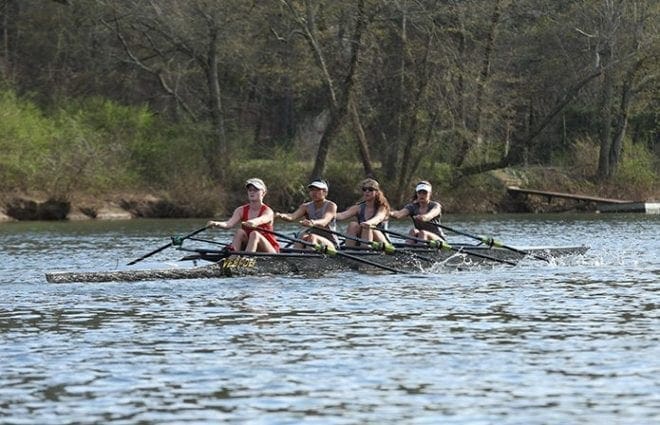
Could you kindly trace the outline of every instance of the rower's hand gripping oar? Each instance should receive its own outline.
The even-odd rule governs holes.
[[[474,235],[461,231],[452,228],[441,224],[436,224],[436,226],[454,233],[468,237],[479,241],[490,247],[498,247],[512,251],[520,254],[524,256],[529,256],[549,263],[550,261],[548,258],[532,253],[509,246],[504,244],[504,243],[493,238],[480,235]]]
[[[317,252],[324,254],[330,257],[343,257],[351,260],[395,273],[405,273],[404,271],[368,260],[338,251],[334,247],[330,247],[320,244],[315,244],[299,238],[291,237],[282,233],[257,227],[246,226],[252,228],[258,231],[272,234],[281,238],[313,248]]]
[[[313,229],[320,230],[327,233],[332,234],[345,239],[349,239],[367,245],[371,250],[378,251],[382,251],[387,254],[392,254],[397,250],[391,243],[387,242],[383,242],[371,241],[354,236],[348,235],[322,227],[314,226],[309,226],[308,229]]]
[[[355,236],[348,235],[328,229],[315,226],[309,228],[320,230],[343,238],[348,239],[367,245],[371,250],[378,251],[382,251],[386,254],[391,255],[397,253],[397,248],[393,244],[386,242],[369,241]],[[411,252],[406,254],[414,258],[432,263],[436,262],[434,259]],[[382,230],[377,228],[375,229]]]
[[[383,232],[405,239],[412,240],[423,243],[426,243],[429,247],[441,250],[449,250],[485,259],[492,261],[508,264],[514,266],[517,264],[511,261],[505,260],[482,254],[453,247],[444,241],[442,240],[428,240],[412,236],[389,230],[379,229]]]
[[[198,229],[186,235],[182,236],[174,236],[171,238],[171,242],[156,249],[126,264],[128,265],[133,265],[147,258],[168,248],[172,246],[181,245],[184,240],[190,238],[203,231],[207,229],[207,225],[203,227]]]

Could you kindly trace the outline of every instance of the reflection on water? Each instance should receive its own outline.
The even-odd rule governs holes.
[[[200,226],[196,221],[136,221],[120,223],[20,223],[0,226],[0,423],[267,423],[525,423],[595,423],[650,424],[660,421],[659,260],[659,219],[636,216],[499,216],[454,220],[450,225],[480,233],[493,233],[512,245],[591,245],[589,254],[547,264],[529,259],[514,267],[503,266],[464,270],[441,268],[435,273],[400,276],[337,275],[325,279],[291,278],[254,278],[99,284],[46,285],[43,272],[55,269],[112,269],[163,244],[163,235],[186,233]],[[167,251],[144,263],[149,266],[174,259]],[[220,240],[228,235],[219,231],[213,235]]]

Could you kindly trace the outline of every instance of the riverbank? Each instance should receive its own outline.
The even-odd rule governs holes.
[[[111,193],[95,196],[83,194],[73,194],[66,200],[51,199],[47,195],[39,193],[12,193],[0,195],[0,221],[61,220],[77,221],[84,220],[125,220],[137,218],[184,218],[213,216],[213,213],[199,215],[192,206],[188,206],[181,202],[168,200],[167,196],[149,193]]]
[[[445,182],[436,184],[434,197],[442,203],[444,212],[452,214],[471,213],[531,213],[594,211],[597,204],[566,199],[549,199],[539,196],[516,196],[509,193],[506,188],[512,186],[577,194],[582,194],[635,201],[660,200],[660,189],[621,188],[616,185],[598,186],[587,180],[571,178],[567,173],[557,168],[541,167],[531,167],[523,169],[504,169],[491,171],[457,180],[451,184]],[[138,218],[204,218],[225,216],[231,212],[222,208],[220,204],[234,205],[241,202],[241,198],[230,199],[218,188],[217,193],[209,192],[208,196],[226,200],[215,207],[195,205],[190,199],[180,200],[167,193],[109,193],[97,195],[72,194],[64,200],[53,199],[42,193],[0,193],[0,222],[39,220],[124,220]],[[303,199],[293,199],[290,194],[279,193],[277,188],[272,188],[267,201],[277,211],[289,211],[296,207]],[[359,195],[346,190],[332,193],[330,198],[336,201],[341,209],[352,204]]]

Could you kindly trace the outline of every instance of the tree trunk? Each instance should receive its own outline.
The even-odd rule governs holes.
[[[342,98],[338,98],[336,93],[333,88],[332,79],[325,64],[325,59],[313,32],[313,27],[305,26],[305,32],[307,39],[316,55],[317,61],[321,67],[325,76],[331,99],[330,100],[331,105],[330,109],[331,117],[326,131],[321,139],[310,178],[315,178],[323,175],[325,171],[327,158],[332,140],[339,127],[342,120],[345,116],[347,111],[350,94],[355,83],[356,76],[363,31],[366,25],[364,0],[357,0],[357,13],[355,29],[350,41],[351,51],[351,57],[348,66],[348,70],[344,79],[340,93]],[[308,18],[308,22],[313,21],[312,19]]]
[[[396,121],[396,131],[395,136],[391,142],[384,147],[386,152],[384,165],[386,170],[394,170],[398,169],[400,157],[400,150],[403,139],[403,119],[406,109],[406,102],[405,98],[406,90],[405,84],[406,68],[407,32],[407,8],[404,1],[401,12],[401,23],[398,49],[399,63],[399,71],[398,92],[396,92],[395,97],[398,101],[395,108],[397,120]]]
[[[344,114],[344,112],[339,113],[336,111],[331,111],[328,124],[321,138],[316,155],[313,169],[310,175],[310,180],[324,176],[326,162],[331,142],[340,126],[341,118]]]
[[[14,45],[17,35],[17,31],[16,27],[19,13],[19,3],[15,0],[6,0],[4,6],[0,8],[0,37],[2,41],[2,53],[0,53],[0,76],[3,79],[11,79],[16,56]]]
[[[512,136],[512,145],[509,154],[500,160],[488,163],[479,164],[467,167],[463,167],[458,170],[460,175],[470,175],[494,169],[502,168],[510,165],[522,163],[524,156],[524,152],[534,139],[543,131],[571,100],[575,98],[588,83],[602,74],[604,70],[601,68],[586,77],[567,90],[565,94],[561,97],[553,109],[541,120],[534,127],[523,140]]]
[[[613,79],[613,71],[609,69],[603,70],[603,81],[601,94],[600,111],[600,126],[599,135],[600,143],[597,176],[601,181],[607,179],[612,176],[612,171],[610,161],[610,151],[612,142],[611,138],[612,114],[612,95],[614,82]],[[600,53],[601,59],[601,67],[606,68],[611,60],[612,49],[609,41],[606,41]]]
[[[349,110],[356,137],[365,175],[372,178],[375,178],[375,174],[372,166],[372,162],[369,151],[368,144],[364,130],[360,120],[360,118],[356,103],[352,96],[351,97],[349,105]]]
[[[624,140],[626,134],[628,123],[628,118],[631,102],[634,95],[633,83],[637,73],[641,68],[645,58],[642,58],[635,62],[635,63],[625,75],[621,92],[621,98],[615,124],[611,147],[610,146],[609,157],[610,174],[614,175],[618,168]]]
[[[211,170],[215,178],[221,181],[225,179],[225,170],[229,167],[231,162],[226,141],[226,135],[221,95],[221,90],[219,82],[218,67],[216,48],[218,33],[216,28],[212,28],[210,32],[210,36],[207,55],[207,64],[206,71],[209,90],[209,101],[210,111],[214,132],[214,145],[209,159]]]
[[[475,118],[476,120],[474,130],[476,134],[478,143],[481,142],[483,132],[482,127],[484,109],[483,100],[485,88],[490,78],[492,57],[495,42],[497,26],[501,15],[502,0],[496,0],[495,7],[491,16],[489,31],[487,37],[486,44],[482,61],[482,68],[478,80],[476,98],[475,102],[476,106]]]

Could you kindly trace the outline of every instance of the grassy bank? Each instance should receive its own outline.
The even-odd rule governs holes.
[[[211,164],[222,163],[223,158],[213,158],[212,139],[208,130],[197,125],[165,122],[144,107],[129,107],[101,99],[67,100],[47,110],[40,108],[26,97],[20,98],[10,91],[0,92],[0,211],[36,208],[48,200],[54,209],[58,204],[93,218],[103,208],[129,211],[132,216],[205,217],[227,214],[245,199],[243,183],[247,177],[258,176],[265,180],[269,188],[266,201],[279,211],[292,211],[305,199],[307,179],[313,163],[294,149],[280,146],[265,148],[239,132],[233,132],[231,143],[235,154],[221,179],[212,177]],[[532,166],[493,171],[472,176],[460,177],[450,165],[436,158],[427,158],[413,180],[426,179],[433,183],[436,197],[449,213],[512,211],[518,208],[507,201],[506,190],[507,185],[635,200],[660,199],[657,154],[642,145],[625,144],[621,164],[615,178],[602,185],[592,179],[597,167],[598,147],[594,140],[575,141],[564,157],[553,159],[553,166]],[[364,174],[359,161],[334,158],[331,153],[325,177],[330,183],[330,198],[344,208],[356,202],[361,196],[358,185]],[[393,194],[395,184],[387,179],[388,174],[376,165],[376,175],[396,208],[406,200]],[[538,203],[522,207],[534,211],[570,209],[571,205],[545,207]]]

